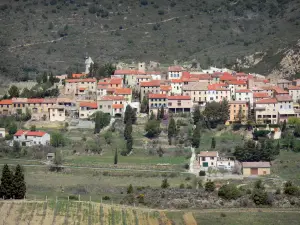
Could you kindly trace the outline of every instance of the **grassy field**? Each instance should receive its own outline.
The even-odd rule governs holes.
[[[300,185],[300,163],[299,165],[300,159],[300,153],[296,153],[291,151],[281,151],[281,152],[278,158],[273,162],[272,167],[272,173],[276,174],[282,178],[286,180],[291,180],[295,183],[299,185]]]
[[[282,225],[293,224],[298,224],[300,217],[300,213],[296,211],[274,210],[267,209],[259,210],[255,209],[247,210],[243,210],[237,209],[230,212],[214,211],[193,212],[181,211],[172,212],[115,205],[102,204],[91,202],[57,201],[36,201],[32,202],[14,201],[2,201],[0,204],[0,224],[4,224],[8,225],[13,224],[25,225],[29,224],[36,225],[40,224],[47,225],[74,224],[93,225],[95,224],[104,225],[193,225],[201,224],[206,225],[213,225],[226,224],[234,225],[247,224],[255,225],[278,224]]]

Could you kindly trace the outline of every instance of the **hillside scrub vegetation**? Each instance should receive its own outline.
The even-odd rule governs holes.
[[[0,15],[2,23],[2,28],[0,32],[0,53],[4,56],[0,60],[0,71],[2,76],[19,80],[26,80],[31,77],[40,76],[45,68],[52,70],[54,74],[63,74],[70,68],[75,71],[83,71],[84,56],[88,55],[92,57],[94,61],[108,63],[115,61],[126,61],[139,60],[144,61],[155,60],[164,63],[171,63],[175,60],[186,61],[190,62],[194,59],[198,59],[203,67],[214,65],[221,67],[235,65],[235,59],[258,52],[268,52],[260,66],[260,72],[264,73],[274,68],[282,58],[281,54],[276,54],[277,50],[292,45],[299,37],[299,15],[300,3],[296,0],[282,0],[266,1],[256,0],[238,1],[205,0],[141,1],[125,1],[95,0],[88,3],[81,0],[75,0],[59,1],[55,0],[35,1],[18,1],[2,0],[0,4]]]

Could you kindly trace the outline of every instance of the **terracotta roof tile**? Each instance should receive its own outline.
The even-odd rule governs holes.
[[[253,98],[269,98],[269,97],[268,93],[264,92],[254,92],[253,94]]]
[[[199,155],[198,153],[198,156],[203,157],[217,157],[218,156],[218,152],[216,151],[201,151]]]
[[[142,87],[155,87],[153,86],[159,87],[160,86],[160,82],[162,81],[158,80],[153,80],[151,81],[141,82],[140,85]]]
[[[133,70],[127,69],[128,70],[124,69],[126,70],[115,70],[114,75],[136,75],[140,74],[142,75],[146,73],[137,70]]]
[[[41,137],[45,135],[46,133],[47,132],[39,131],[28,131],[27,133],[26,131],[26,136],[34,136]]]
[[[179,72],[183,71],[183,68],[180,66],[170,66],[168,69],[169,72]]]
[[[240,89],[235,91],[237,93],[252,93],[252,91],[248,89]]]
[[[300,86],[290,86],[289,85],[288,90],[300,90]]]
[[[72,78],[81,78],[86,76],[86,74],[72,74]]]
[[[108,96],[104,96],[99,100],[106,101],[110,101],[121,100],[125,100],[124,96],[120,96],[106,95]]]
[[[282,102],[288,101],[292,101],[292,97],[289,95],[277,95],[276,97],[277,101]]]
[[[191,97],[189,96],[179,95],[176,95],[172,96],[167,96],[167,99],[170,100],[191,100]]]
[[[0,105],[11,105],[12,103],[12,99],[5,99],[0,101]]]
[[[277,103],[277,99],[275,98],[269,98],[265,99],[262,99],[257,101],[256,104],[276,104]]]
[[[116,89],[115,90],[115,94],[124,95],[130,95],[132,92],[131,88],[118,88]]]
[[[97,103],[95,102],[80,102],[80,107],[86,107],[94,109],[97,109]]]
[[[97,81],[96,78],[87,78],[85,79],[67,79],[66,82],[68,83],[72,83],[87,82],[96,82]]]
[[[161,85],[160,88],[161,91],[169,91],[173,88],[169,85]]]
[[[165,94],[155,94],[149,93],[148,98],[151,99],[162,99],[167,98],[167,95]]]

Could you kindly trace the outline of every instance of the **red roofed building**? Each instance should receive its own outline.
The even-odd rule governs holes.
[[[292,96],[293,102],[298,102],[299,99],[300,101],[300,86],[290,86],[287,88],[290,96]]]
[[[183,70],[184,69],[180,66],[170,66],[168,69],[168,78],[169,80],[174,79],[181,79]]]
[[[0,115],[10,115],[12,112],[13,105],[12,104],[12,100],[10,99],[4,99],[6,100],[1,100],[0,103]]]
[[[289,95],[289,93],[290,92],[286,91],[280,87],[276,86],[274,86],[273,89],[274,97],[279,96],[285,95]]]
[[[97,110],[97,102],[80,102],[79,107],[80,105],[79,112],[79,118],[82,119],[87,119],[94,114]]]
[[[132,89],[130,88],[118,88],[116,89],[115,90],[114,95],[119,96],[123,96],[124,98],[127,102],[131,102],[132,100]]]
[[[140,91],[141,99],[145,98],[144,97],[144,96],[148,96],[148,93],[158,93],[156,94],[160,93],[160,90],[161,80],[151,80],[153,81],[145,82],[141,82],[140,85]]]
[[[160,94],[165,94],[169,95],[172,89],[171,85],[161,85],[160,88]]]
[[[223,101],[221,100],[225,99],[229,101],[231,98],[231,93],[230,89],[228,89],[226,84],[212,84],[208,86],[207,96],[207,100],[205,101],[210,102],[214,101],[218,102]]]
[[[65,94],[71,94],[75,95],[82,94],[81,92],[80,94],[79,88],[86,88],[86,93],[91,92],[95,93],[96,92],[97,84],[97,80],[94,78],[87,78],[83,79],[67,79],[65,82]]]
[[[296,112],[295,114],[294,108],[292,96],[288,95],[277,95],[276,98],[278,102],[278,120],[279,122],[283,122],[285,121],[287,122],[289,117],[296,117]]]
[[[253,102],[260,101],[258,100],[269,98],[269,96],[267,92],[254,92],[253,95]]]
[[[229,73],[228,72],[224,72],[222,76],[220,76],[219,81],[220,79],[220,83],[225,83],[230,81],[234,81],[238,79],[237,78],[233,76]]]
[[[98,101],[97,99],[98,105],[98,110],[102,111],[102,112],[110,114],[111,116],[115,116],[117,113],[119,117],[123,115],[123,113],[126,101],[124,95],[118,95],[120,96],[112,95],[102,96]],[[117,105],[123,105],[123,110],[115,110],[117,109]],[[115,105],[114,107],[112,106]]]
[[[22,130],[18,130],[14,135],[13,140],[20,143],[21,146],[26,146],[45,145],[49,145],[50,143],[50,136],[48,133],[41,131],[34,131]],[[12,146],[13,145],[13,141],[10,145]]]
[[[72,78],[78,79],[81,78],[85,78],[86,76],[86,74],[72,74]]]
[[[149,93],[148,97],[149,101],[149,113],[153,112],[156,115],[159,108],[160,110],[162,106],[164,109],[165,112],[167,108],[167,95],[165,94],[159,94]]]
[[[262,99],[255,102],[254,107],[256,122],[258,123],[273,124],[277,124],[278,120],[278,102],[276,98],[268,98],[266,99]]]
[[[190,96],[182,95],[176,95],[172,96],[167,96],[167,106],[169,110],[169,112],[176,113],[180,113],[191,112],[193,105],[193,103]]]

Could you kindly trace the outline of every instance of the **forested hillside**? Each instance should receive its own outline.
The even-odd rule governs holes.
[[[268,56],[263,60],[275,62],[273,56],[278,50],[295,45],[300,36],[300,0],[151,0],[1,0],[0,5],[0,44],[1,48],[0,71],[2,76],[26,78],[27,74],[33,75],[46,70],[51,70],[56,73],[64,73],[68,67],[81,70],[84,57],[86,53],[99,63],[111,61],[153,60],[171,64],[175,59],[181,62],[187,62],[195,59],[201,62],[202,68],[212,63],[218,66],[234,64],[235,59],[258,52],[267,52]],[[267,61],[265,66],[260,67],[263,73],[267,73],[272,70]]]

